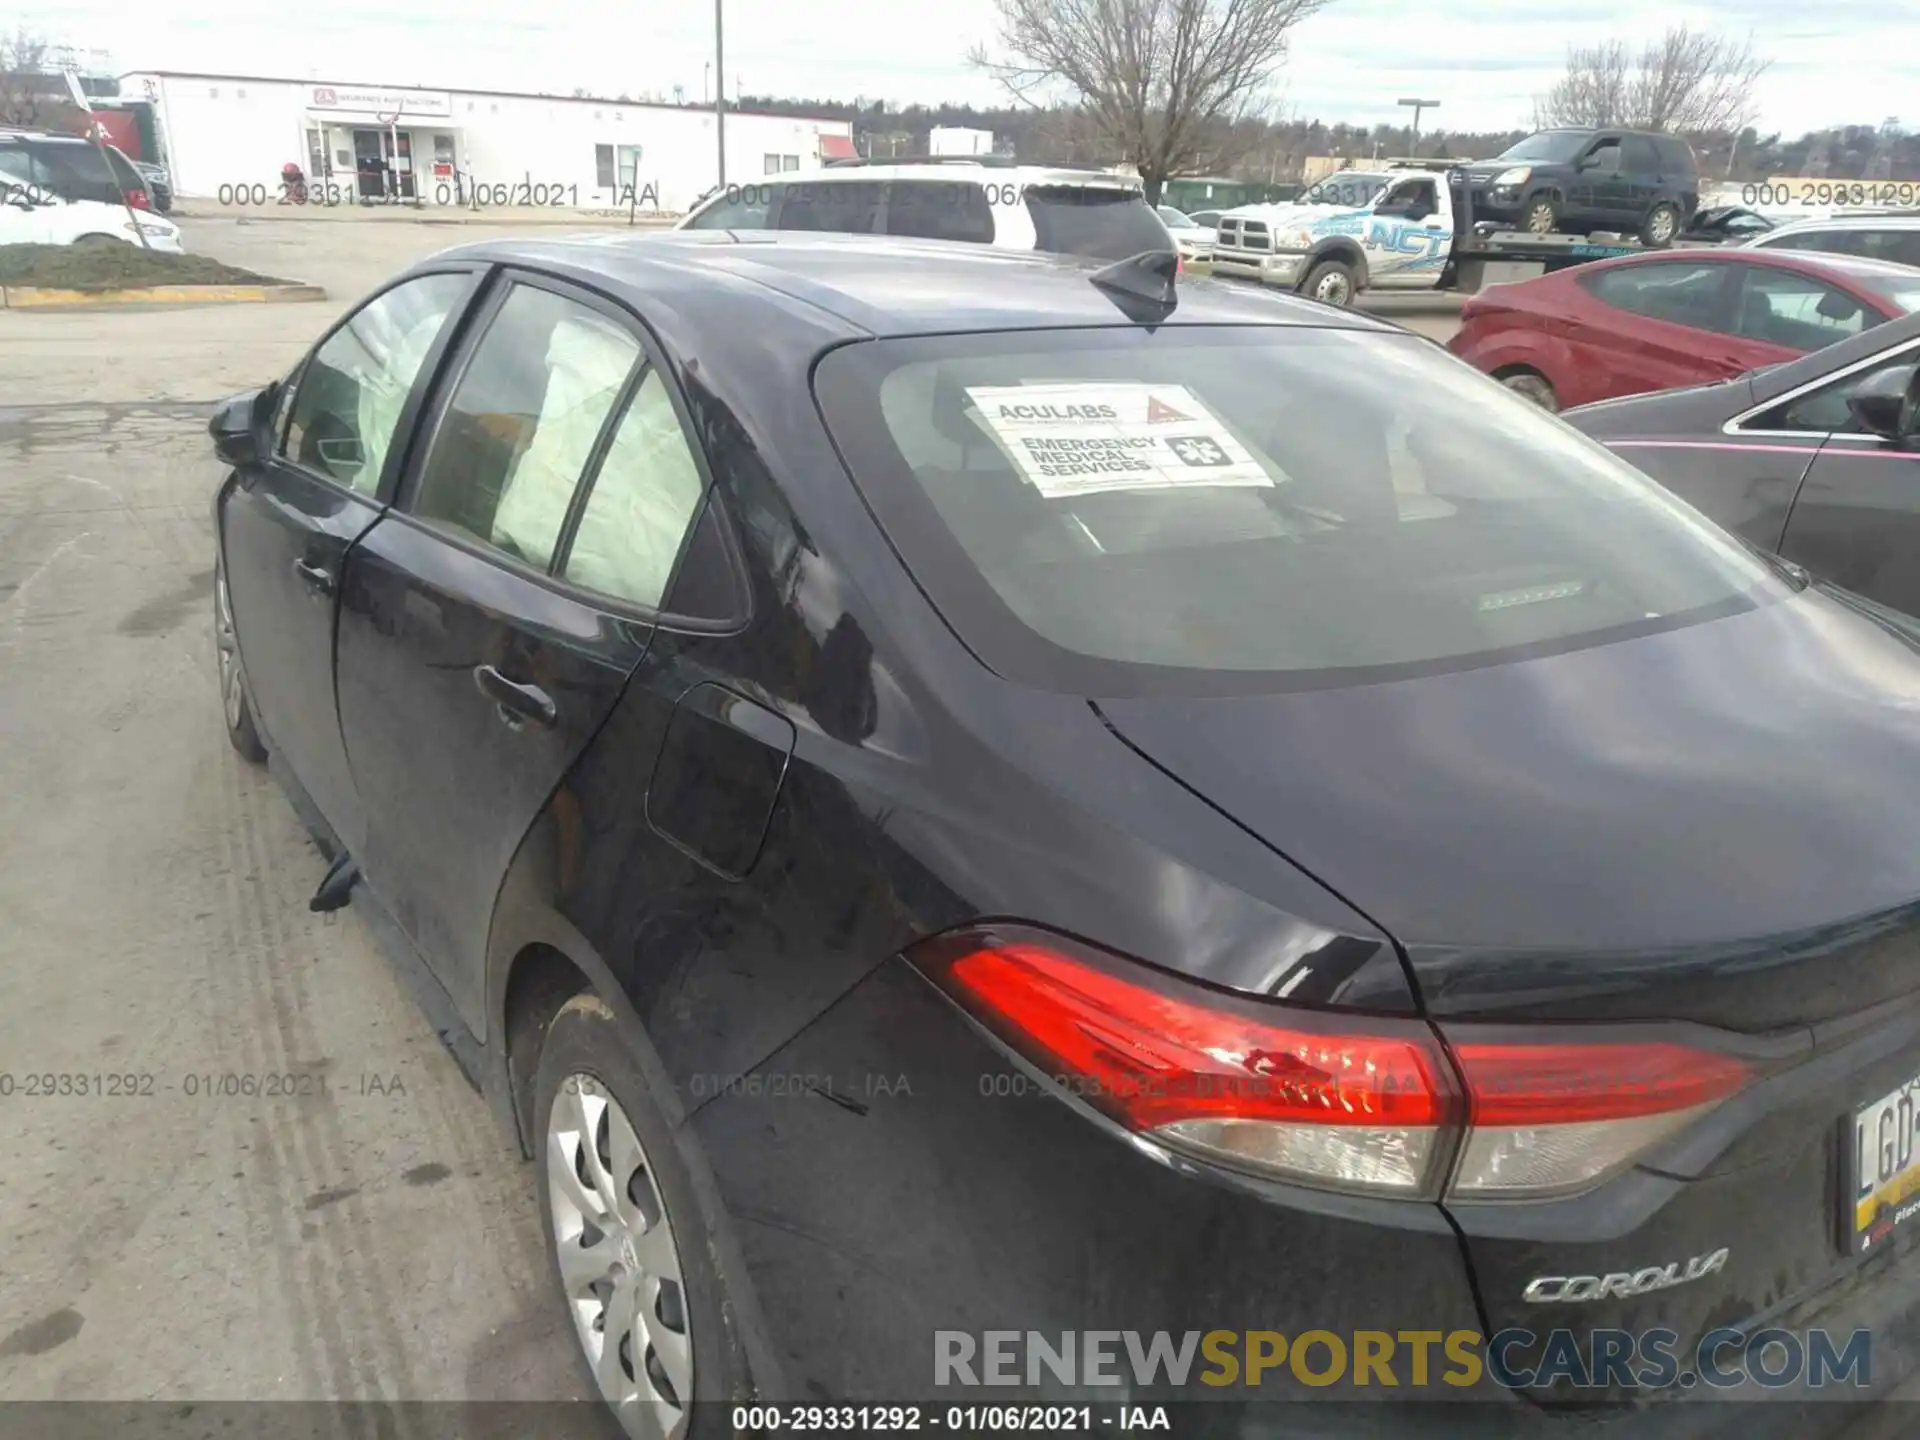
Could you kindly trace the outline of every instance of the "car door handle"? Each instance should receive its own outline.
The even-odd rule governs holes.
[[[518,731],[528,719],[544,728],[551,728],[557,723],[558,715],[557,705],[551,696],[537,686],[520,684],[512,681],[491,665],[480,665],[473,672],[476,687],[483,696],[495,702],[502,722]]]
[[[334,589],[334,576],[325,567],[313,564],[303,559],[296,559],[293,563],[294,572],[317,594],[323,596],[330,596]]]

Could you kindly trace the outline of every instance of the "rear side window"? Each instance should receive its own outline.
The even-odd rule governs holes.
[[[1670,175],[1693,176],[1696,169],[1693,153],[1687,142],[1677,136],[1660,136],[1656,140],[1662,170]]]
[[[1627,136],[1623,142],[1623,168],[1630,172],[1641,174],[1657,173],[1662,167],[1652,138],[1641,136]]]
[[[1140,192],[1106,187],[1064,185],[1027,187],[1025,200],[1036,230],[1037,250],[1111,260],[1125,259],[1147,251],[1165,251],[1172,248],[1171,237]]]
[[[458,382],[430,447],[410,508],[417,514],[543,571],[550,565],[574,494],[599,436],[642,352],[634,336],[603,314],[552,292],[521,284],[509,293]]]
[[[1728,278],[1727,267],[1676,262],[1621,266],[1580,277],[1581,283],[1599,300],[1621,310],[1667,322],[1702,329],[1724,329],[1722,298]]]
[[[1765,248],[1811,252],[1862,255],[1869,253],[1865,233],[1856,231],[1828,230],[1824,231],[1809,231],[1783,237]]]
[[[882,184],[875,182],[800,182],[783,186],[784,194],[774,212],[774,227],[785,230],[864,234],[878,233],[884,189]]]
[[[893,181],[887,198],[886,233],[896,236],[990,244],[995,236],[994,218],[985,192],[979,184],[970,182]]]
[[[815,371],[821,409],[863,494],[936,607],[990,668],[1020,683],[1083,694],[1232,693],[1345,683],[1542,647],[1564,648],[1693,622],[1789,593],[1748,550],[1624,461],[1416,338],[1340,330],[1195,325],[883,340],[832,351]]]

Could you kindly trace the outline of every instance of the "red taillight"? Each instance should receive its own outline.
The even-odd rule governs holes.
[[[941,936],[911,951],[914,962],[990,1030],[1059,1085],[1138,1134],[1220,1164],[1334,1188],[1430,1197],[1446,1189],[1466,1200],[1569,1194],[1593,1185],[1745,1084],[1751,1071],[1729,1056],[1667,1042],[1512,1043],[1450,1035],[1451,1059],[1424,1021],[1338,1015],[1227,997],[1152,972],[1079,942],[1021,926],[998,925]]]
[[[148,194],[143,188],[127,189],[124,193],[125,204],[130,208],[138,210],[146,210],[151,208]]]

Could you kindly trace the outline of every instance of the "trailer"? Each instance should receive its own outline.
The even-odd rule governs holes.
[[[1509,283],[1600,259],[1643,253],[1649,248],[1635,238],[1608,233],[1540,235],[1496,228],[1473,217],[1471,190],[1456,161],[1386,161],[1379,168],[1336,172],[1313,185],[1296,203],[1242,207],[1220,217],[1213,273],[1291,289],[1328,303],[1347,305],[1362,291],[1471,293],[1492,284]]]

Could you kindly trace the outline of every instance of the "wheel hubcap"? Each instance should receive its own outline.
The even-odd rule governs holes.
[[[548,1118],[546,1160],[551,1216],[562,1284],[578,1336],[602,1393],[630,1437],[675,1440],[686,1431],[693,1390],[693,1359],[679,1252],[651,1167],[628,1117],[598,1079],[577,1073],[566,1080]]]
[[[1671,237],[1674,227],[1674,219],[1671,213],[1663,210],[1653,215],[1650,232],[1654,239],[1663,241]]]
[[[1545,206],[1537,206],[1529,213],[1529,231],[1543,234],[1551,231],[1554,217],[1550,208]]]
[[[1334,273],[1323,277],[1319,285],[1316,298],[1329,303],[1344,303],[1348,293],[1348,285],[1344,276]]]
[[[235,729],[240,725],[243,697],[242,673],[233,626],[228,589],[222,573],[215,578],[216,615],[215,636],[224,714],[229,729]]]

